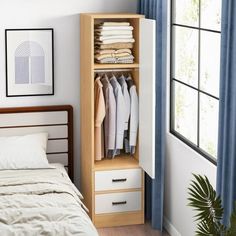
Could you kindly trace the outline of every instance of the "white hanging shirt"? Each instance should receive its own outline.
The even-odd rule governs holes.
[[[136,87],[131,77],[130,76],[127,78],[127,82],[129,90],[130,98],[131,102],[130,111],[130,118],[129,137],[129,144],[132,151],[132,147],[135,147],[137,143],[137,139],[139,120],[139,104],[138,97],[136,89]],[[133,154],[133,151],[130,152]]]
[[[128,126],[130,115],[130,110],[131,102],[129,93],[127,84],[125,80],[125,77],[122,75],[121,77],[117,79],[120,85],[121,85],[122,91],[124,97],[125,105],[125,129],[123,130],[128,130]]]
[[[123,149],[123,142],[125,125],[125,121],[126,107],[124,98],[121,87],[117,80],[115,76],[113,76],[110,78],[110,82],[113,88],[114,93],[116,101],[116,146],[115,144],[116,150]]]

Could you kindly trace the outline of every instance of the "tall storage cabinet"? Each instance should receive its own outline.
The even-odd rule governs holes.
[[[81,191],[84,197],[84,202],[89,210],[89,215],[94,223],[98,227],[104,227],[137,224],[144,224],[144,170],[154,179],[155,173],[154,165],[155,151],[155,146],[154,142],[155,132],[154,122],[155,118],[155,38],[155,21],[144,19],[144,16],[136,14],[89,14],[88,13],[80,15],[80,102],[81,126],[80,124],[81,136]],[[139,97],[139,133],[137,150],[133,156],[127,155],[120,155],[112,159],[103,159],[100,161],[94,161],[94,78],[96,71],[101,70],[121,69],[129,69],[136,86]],[[133,32],[135,40],[133,51],[135,59],[134,64],[98,64],[94,62],[94,25],[106,21],[128,21],[134,28]]]

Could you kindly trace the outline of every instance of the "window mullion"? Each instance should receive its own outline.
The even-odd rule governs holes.
[[[199,0],[199,22],[197,23],[199,23],[198,27],[199,25],[198,36],[198,103],[197,101],[198,108],[198,112],[197,116],[198,114],[197,121],[197,145],[199,148],[200,142],[200,91],[199,93],[200,87],[200,66],[201,50],[201,29],[200,31],[201,23],[201,0]]]

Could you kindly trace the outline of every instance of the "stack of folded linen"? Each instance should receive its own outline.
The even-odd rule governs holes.
[[[135,41],[133,37],[133,28],[129,22],[104,22],[100,24],[95,28],[95,58],[96,62],[101,63],[133,63],[134,57],[131,50]]]

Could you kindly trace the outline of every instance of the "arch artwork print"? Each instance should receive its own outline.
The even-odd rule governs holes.
[[[16,30],[10,29],[6,29],[6,90],[7,96],[27,96],[52,95],[54,94],[53,71],[53,29],[30,29],[26,30],[20,29]]]
[[[44,84],[45,82],[45,55],[44,51],[42,47],[39,43],[31,41],[26,41],[24,42],[18,46],[15,52],[15,83],[18,84],[34,84],[39,83]]]

